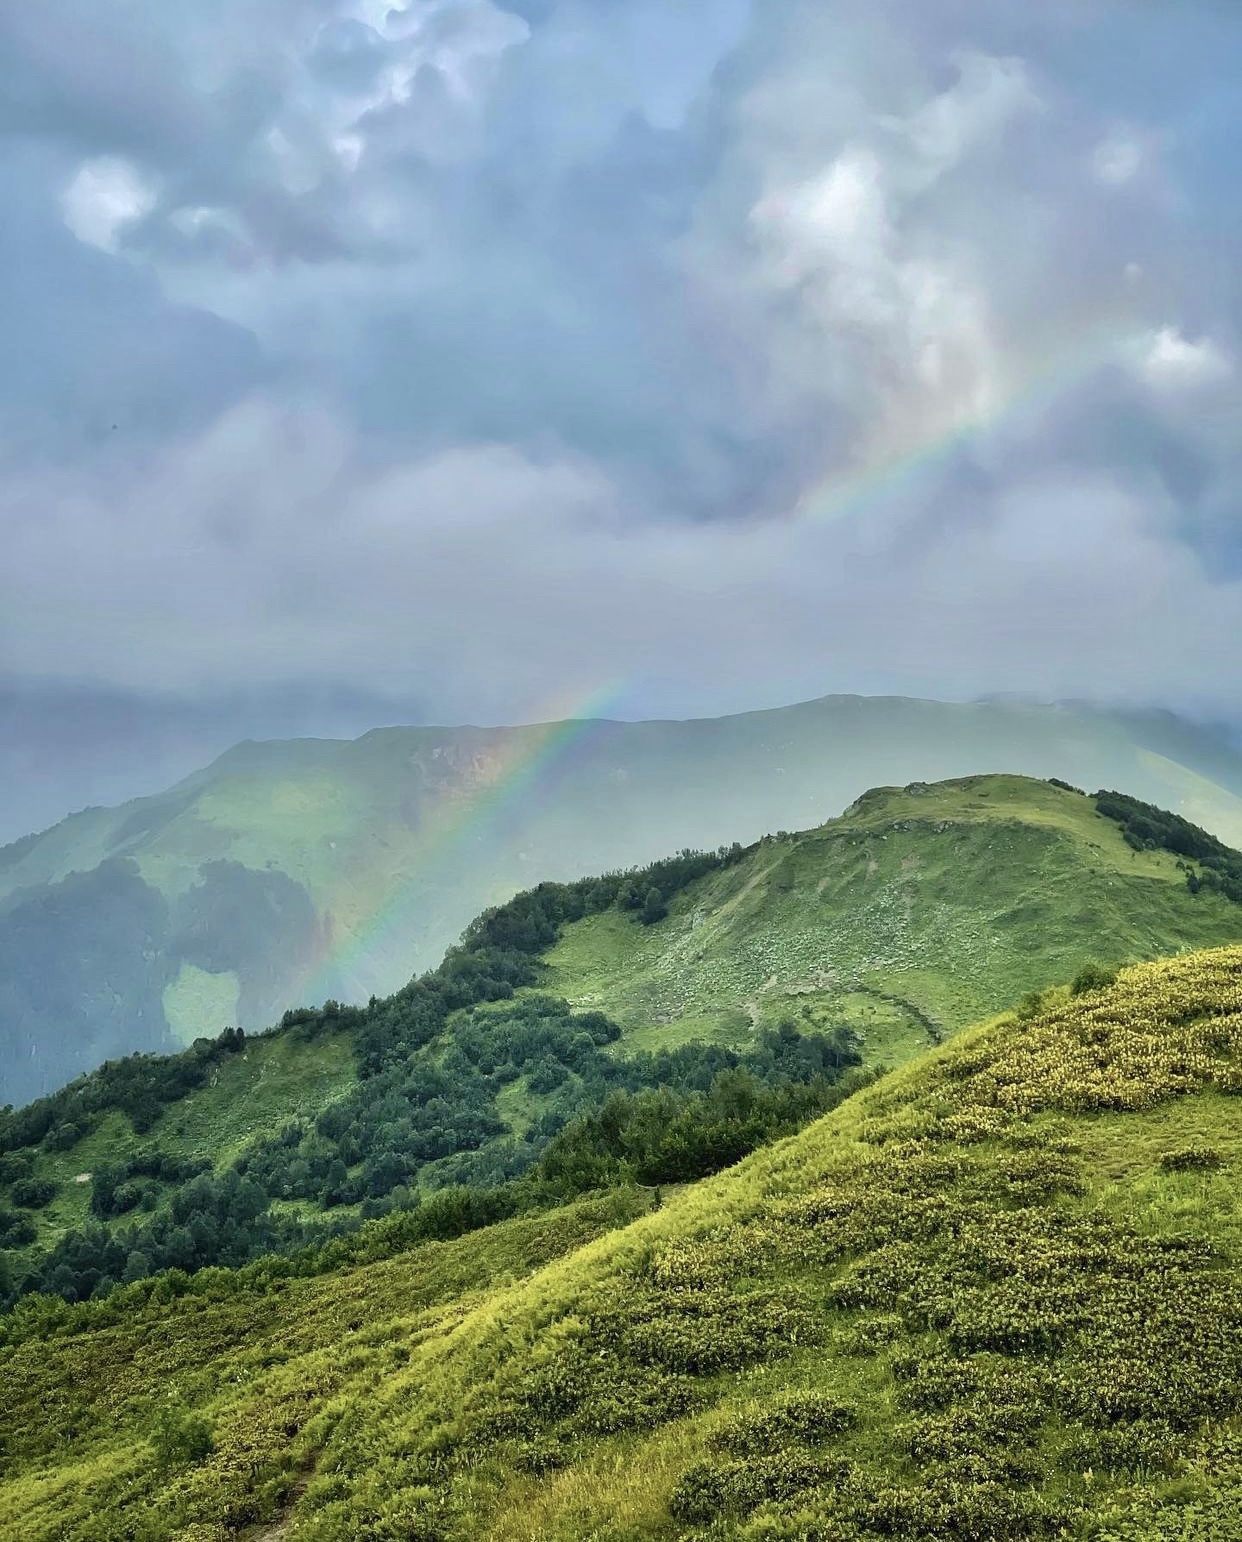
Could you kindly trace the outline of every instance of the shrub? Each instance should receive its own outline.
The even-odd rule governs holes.
[[[18,1248],[23,1247],[34,1241],[37,1235],[37,1228],[29,1216],[9,1211],[0,1211],[0,1248]]]
[[[688,1469],[674,1490],[669,1503],[674,1519],[684,1522],[711,1522],[726,1516],[746,1515],[765,1503],[792,1499],[809,1491],[821,1490],[842,1482],[851,1471],[848,1462],[827,1460],[797,1450],[768,1456],[698,1462]]]
[[[166,1407],[158,1414],[151,1437],[152,1450],[156,1467],[162,1472],[194,1464],[204,1459],[214,1448],[213,1432],[207,1420],[202,1416],[180,1407]]]
[[[42,1209],[53,1199],[58,1189],[54,1182],[25,1177],[13,1184],[11,1192],[14,1204],[25,1209]]]
[[[1217,1171],[1225,1165],[1225,1161],[1220,1153],[1211,1148],[1199,1146],[1191,1146],[1163,1154],[1159,1164],[1161,1170],[1167,1173],[1182,1172],[1206,1172]]]
[[[718,1449],[740,1456],[777,1452],[789,1445],[817,1445],[853,1427],[856,1422],[855,1412],[834,1398],[823,1393],[807,1392],[790,1396],[772,1406],[759,1405],[756,1409],[743,1411],[721,1426],[713,1434],[711,1444]]]
[[[1080,969],[1070,984],[1071,995],[1078,996],[1103,990],[1115,983],[1118,972],[1116,968],[1111,968],[1090,961]]]

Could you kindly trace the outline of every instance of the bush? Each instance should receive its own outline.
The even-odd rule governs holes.
[[[1161,1170],[1166,1173],[1195,1171],[1204,1172],[1217,1171],[1225,1165],[1225,1161],[1219,1152],[1207,1147],[1192,1146],[1162,1155],[1159,1165]]]
[[[37,1235],[37,1228],[29,1216],[9,1211],[0,1211],[0,1248],[18,1248],[23,1247],[34,1241]]]
[[[854,1427],[857,1418],[852,1410],[831,1396],[815,1391],[790,1396],[769,1406],[761,1404],[740,1413],[720,1427],[711,1438],[712,1447],[740,1457],[778,1453],[788,1446],[819,1445]]]
[[[53,1199],[57,1191],[57,1185],[51,1181],[26,1178],[13,1184],[11,1192],[14,1204],[25,1209],[42,1209]]]
[[[1094,962],[1090,962],[1082,966],[1070,984],[1071,995],[1078,996],[1106,989],[1117,981],[1118,970]]]
[[[194,1464],[204,1459],[215,1448],[212,1428],[204,1417],[182,1408],[169,1407],[162,1410],[157,1417],[151,1440],[153,1454],[156,1466],[162,1472]]]

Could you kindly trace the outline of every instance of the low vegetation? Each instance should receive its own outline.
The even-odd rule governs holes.
[[[972,1023],[1010,1007],[1028,993],[1068,982],[1089,962],[1105,967],[1242,938],[1242,910],[1208,883],[1189,884],[1182,851],[1156,842],[1138,845],[1093,800],[1066,787],[1008,775],[870,791],[840,818],[807,833],[771,837],[671,896],[667,921],[640,928],[613,910],[567,924],[549,953],[546,984],[579,1008],[604,1011],[640,1044],[708,1037],[734,1044],[790,1015],[804,1025],[846,1019],[862,1034],[866,1061],[895,1065]]]
[[[397,1214],[373,1223],[376,1261],[359,1254],[371,1232],[340,1240],[341,1256],[305,1278],[287,1261],[147,1280],[81,1306],[35,1296],[11,1313],[0,1361],[0,1436],[6,1443],[0,1536],[26,1539],[194,1538],[278,1535],[297,1542],[366,1538],[430,1542],[692,1542],[929,1542],[1079,1538],[1086,1542],[1230,1541],[1242,1535],[1242,1201],[1242,947],[1123,968],[1113,984],[1054,994],[1036,1016],[1000,1018],[862,1090],[802,1132],[663,1200],[636,1188],[385,1256],[382,1234],[410,1221]]]

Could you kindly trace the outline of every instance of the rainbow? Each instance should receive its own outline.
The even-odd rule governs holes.
[[[549,702],[540,716],[546,720],[512,729],[502,751],[489,766],[487,778],[468,791],[452,790],[426,805],[421,814],[429,836],[418,850],[412,866],[406,866],[370,900],[370,915],[335,941],[316,962],[303,985],[303,998],[314,1003],[326,993],[333,990],[352,1000],[365,993],[366,966],[372,962],[401,952],[409,933],[408,917],[416,898],[438,872],[450,867],[462,848],[487,836],[533,793],[548,784],[574,751],[608,724],[607,712],[622,696],[622,687],[615,685]]]
[[[908,490],[929,473],[949,466],[956,456],[989,435],[1016,425],[1024,414],[1033,413],[1054,402],[1067,388],[1089,378],[1095,371],[1121,362],[1125,348],[1141,341],[1132,316],[1117,314],[1094,316],[1029,359],[1003,391],[985,407],[900,447],[879,450],[820,480],[800,497],[791,514],[796,523],[846,520]]]
[[[509,744],[486,780],[466,795],[452,790],[423,812],[430,835],[411,867],[403,870],[370,903],[370,917],[343,935],[319,960],[304,985],[305,999],[318,1000],[330,988],[355,998],[363,989],[365,963],[401,952],[414,897],[466,846],[485,836],[553,774],[579,746],[608,722],[603,713],[622,695],[619,687],[612,686],[548,704],[546,721],[512,730]],[[880,510],[885,501],[904,492],[986,436],[1019,423],[1021,415],[1054,401],[1065,388],[1122,359],[1124,348],[1139,340],[1133,319],[1114,314],[1071,329],[1073,335],[1029,360],[1002,395],[983,410],[897,448],[878,450],[846,470],[834,472],[811,487],[791,510],[792,523],[834,521]]]

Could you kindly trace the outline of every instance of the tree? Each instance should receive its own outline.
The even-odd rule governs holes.
[[[387,1150],[378,1153],[366,1162],[363,1175],[365,1184],[372,1197],[381,1198],[406,1178],[406,1164],[403,1158],[393,1151]]]
[[[653,886],[647,890],[643,900],[640,916],[643,925],[652,925],[666,917],[668,913],[668,909],[661,892],[657,887]]]
[[[60,1296],[70,1303],[78,1301],[77,1277],[72,1269],[66,1264],[62,1263],[53,1270],[47,1282],[47,1290]]]
[[[343,1203],[348,1183],[348,1172],[344,1161],[337,1157],[330,1164],[322,1193],[322,1202],[326,1208]]]
[[[36,1240],[37,1228],[29,1216],[15,1212],[0,1210],[0,1248],[21,1248]]]
[[[15,1204],[25,1209],[40,1209],[46,1206],[56,1194],[57,1187],[54,1182],[32,1178],[23,1178],[12,1185],[12,1199]]]
[[[105,1165],[98,1168],[93,1175],[90,1208],[92,1214],[100,1218],[107,1218],[114,1213],[116,1189],[124,1181],[125,1173],[119,1166]]]
[[[126,1284],[133,1283],[148,1276],[152,1272],[151,1261],[147,1253],[139,1249],[135,1249],[129,1253],[122,1275],[122,1282]]]

